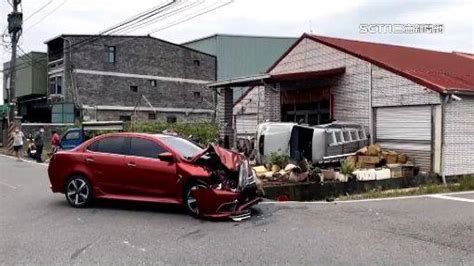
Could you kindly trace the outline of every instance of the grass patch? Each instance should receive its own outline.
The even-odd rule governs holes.
[[[453,192],[466,191],[474,190],[474,176],[467,176],[458,178],[458,182],[446,185],[430,183],[411,188],[389,190],[375,189],[369,191],[365,193],[343,196],[336,199],[342,201],[347,200],[352,200],[369,199],[380,198],[393,197],[410,196],[430,194],[443,193]]]

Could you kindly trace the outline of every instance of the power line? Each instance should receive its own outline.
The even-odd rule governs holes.
[[[186,16],[187,19],[183,19],[173,22],[173,24],[169,24],[164,27],[169,28],[173,26],[187,21],[199,16],[217,9],[229,4],[233,2],[233,0],[230,1],[220,5],[214,5],[218,3],[219,2],[214,2],[210,5],[204,8],[199,10],[198,13],[194,13]],[[180,8],[181,9],[171,11],[160,16],[151,21],[162,20],[171,16],[177,13],[179,13],[190,8],[185,8],[191,6],[193,6],[191,8],[195,7],[196,6],[202,4],[203,1],[198,1],[194,3]],[[124,33],[129,33],[131,29],[132,30],[136,30],[144,27],[149,25],[143,25],[135,28],[134,28],[124,31]],[[125,40],[122,40],[124,41],[114,43],[115,45],[127,42],[132,40],[133,39],[129,39]],[[150,34],[149,32],[148,35]]]
[[[25,32],[30,29],[39,24],[52,14],[55,12],[65,4],[69,0],[63,0],[63,2],[61,3],[55,8],[45,15],[38,21],[24,30],[24,32]]]
[[[30,65],[38,70],[42,71],[43,70],[47,70],[46,64],[43,64],[43,63],[36,60],[29,54],[27,53],[18,45],[17,47],[22,54],[22,56],[26,58],[27,60],[26,62]],[[44,69],[39,69],[38,66],[42,67]]]
[[[132,23],[136,23],[137,20],[140,21],[149,17],[155,15],[160,12],[167,7],[175,4],[179,0],[172,0],[172,1],[167,3],[167,4],[157,6],[140,14],[137,15],[107,29],[99,33],[99,35],[110,34],[122,27],[126,25],[130,25]]]
[[[54,1],[53,0],[49,0],[49,1],[34,12],[26,18],[25,18],[23,22],[25,22],[35,15],[37,14],[45,8],[50,4]]]
[[[213,11],[217,9],[221,8],[234,2],[234,0],[231,0],[227,2],[210,9],[206,10],[205,8],[200,10],[201,12],[181,20],[176,21],[161,28],[158,28],[153,30],[148,34],[151,34],[162,30],[167,29],[174,26],[188,21],[192,19],[205,14]]]
[[[149,14],[157,10],[159,10],[166,7],[166,6],[174,4],[177,0],[173,0],[167,4],[163,4],[160,6],[155,7],[131,18],[126,20],[127,21],[118,24],[100,32],[98,35],[92,36],[85,39],[69,45],[64,48],[65,52],[73,47],[80,45],[82,45],[94,42],[102,38],[108,34],[109,32],[114,30],[120,27],[122,27],[128,23],[132,23],[133,21]]]
[[[143,28],[158,21],[162,20],[175,14],[186,10],[194,7],[203,3],[203,0],[198,0],[200,1],[193,1],[191,4],[185,5],[179,8],[160,15],[161,16],[156,16],[152,19],[139,23],[137,23],[131,27],[126,27],[129,29],[123,28],[125,29],[121,29],[121,33],[123,34]],[[184,3],[188,1],[183,1],[185,2],[178,3],[174,8],[178,7],[182,3]]]

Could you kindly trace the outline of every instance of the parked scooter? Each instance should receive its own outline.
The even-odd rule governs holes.
[[[28,144],[27,153],[30,158],[35,159],[36,159],[36,147],[34,143],[34,139],[32,135],[29,135],[27,139]]]

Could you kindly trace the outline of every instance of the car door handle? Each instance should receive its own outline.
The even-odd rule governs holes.
[[[94,159],[89,157],[85,159],[87,163],[88,162],[90,163],[95,161],[94,160]]]
[[[130,162],[126,164],[130,167],[136,167],[136,164],[132,162]]]

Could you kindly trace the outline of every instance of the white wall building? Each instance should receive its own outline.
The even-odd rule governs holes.
[[[474,55],[463,53],[448,53],[415,48],[326,37],[305,34],[260,78],[265,86],[256,86],[238,99],[233,108],[235,128],[237,136],[248,136],[255,132],[256,124],[265,120],[274,121],[304,121],[310,124],[318,124],[335,120],[359,123],[367,127],[373,141],[381,144],[385,148],[407,153],[423,171],[446,175],[455,175],[474,174]],[[221,87],[232,86],[232,81],[219,83]],[[240,79],[240,85],[246,79]]]

